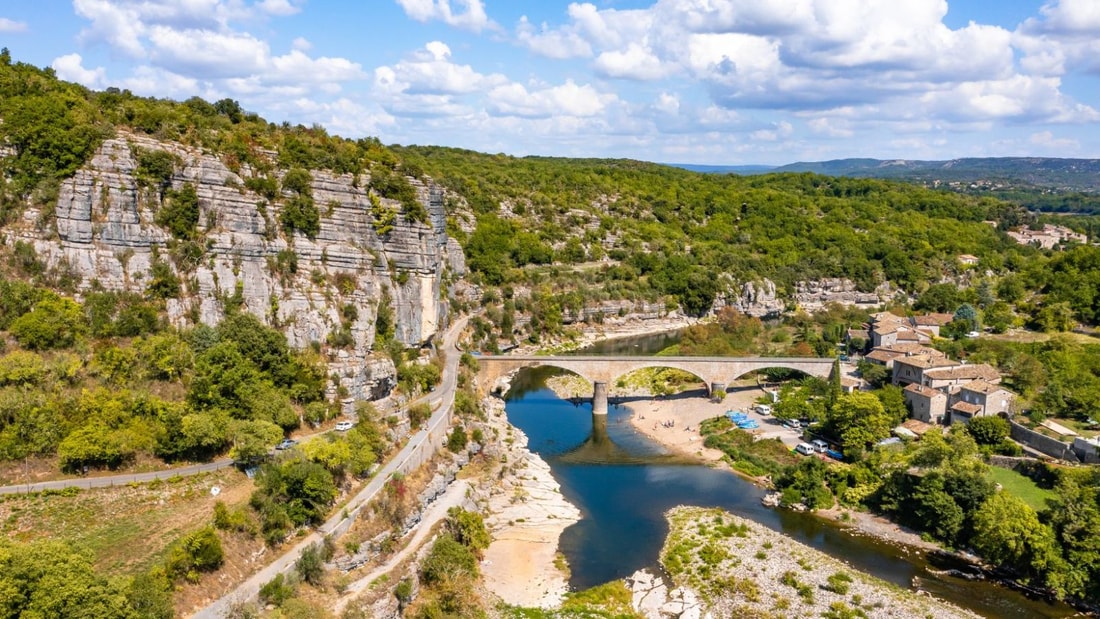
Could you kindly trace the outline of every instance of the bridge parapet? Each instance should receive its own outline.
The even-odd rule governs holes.
[[[685,371],[699,378],[709,390],[715,385],[725,385],[750,372],[768,368],[785,368],[824,378],[830,376],[834,363],[833,358],[776,357],[687,357],[681,356],[655,357],[605,356],[524,356],[486,355],[479,357],[479,385],[483,391],[490,389],[501,377],[524,367],[550,366],[570,371],[595,384],[609,385],[625,374],[643,368],[671,368]],[[596,395],[598,399],[600,388],[596,386]],[[603,397],[606,404],[606,389]]]

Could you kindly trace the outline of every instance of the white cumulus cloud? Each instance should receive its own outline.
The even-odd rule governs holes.
[[[456,10],[452,8],[450,0],[396,0],[409,17],[417,21],[424,22],[435,20],[441,21],[451,26],[476,32],[494,27],[494,23],[488,18],[482,0],[455,0],[455,4],[465,10]]]
[[[0,33],[16,33],[25,32],[27,29],[27,24],[23,22],[13,20],[8,18],[0,17]]]

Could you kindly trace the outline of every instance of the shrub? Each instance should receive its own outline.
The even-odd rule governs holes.
[[[438,538],[422,564],[420,576],[422,582],[429,585],[446,582],[460,576],[476,576],[478,572],[477,567],[477,558],[472,549],[457,541],[451,534],[447,533]]]
[[[174,237],[181,240],[191,240],[197,235],[197,227],[200,217],[200,208],[197,193],[193,184],[187,182],[180,190],[167,192],[168,202],[157,211],[154,222],[167,228]]]
[[[182,577],[191,582],[197,582],[201,572],[213,571],[221,567],[224,561],[224,552],[219,538],[213,527],[207,526],[192,533],[179,540],[169,552],[165,565],[165,570],[171,580],[176,580]]]
[[[456,426],[453,430],[449,438],[447,445],[448,449],[453,453],[458,453],[464,451],[468,442],[467,434],[461,426]]]
[[[296,594],[296,582],[294,578],[279,573],[270,581],[262,586],[259,591],[259,597],[262,603],[280,606]]]
[[[847,594],[852,578],[846,572],[837,572],[827,577],[827,583],[821,587],[824,589],[842,595]]]
[[[324,574],[325,552],[323,545],[319,543],[315,543],[304,549],[295,565],[295,569],[303,581],[315,586],[321,586]]]
[[[419,429],[422,424],[431,416],[431,410],[427,404],[422,403],[410,407],[408,410],[408,416],[412,429]]]
[[[88,329],[81,305],[71,299],[54,296],[49,296],[35,305],[34,309],[14,320],[10,326],[10,332],[23,347],[34,350],[42,350],[71,347]]]
[[[491,542],[491,538],[482,518],[481,514],[456,507],[448,509],[448,516],[445,522],[445,528],[458,542],[472,549],[476,553],[487,548]]]

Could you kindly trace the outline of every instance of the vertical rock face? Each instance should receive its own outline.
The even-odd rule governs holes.
[[[446,317],[444,271],[462,274],[465,270],[461,248],[446,236],[442,194],[437,188],[412,180],[429,215],[427,224],[405,220],[399,203],[382,198],[381,206],[398,213],[390,230],[379,236],[365,179],[312,170],[312,194],[321,219],[317,238],[283,232],[279,223],[280,203],[270,204],[263,197],[243,187],[248,168],[237,175],[214,156],[179,144],[158,142],[142,136],[127,135],[106,141],[88,165],[62,184],[52,220],[47,209],[30,208],[7,242],[19,239],[33,243],[39,258],[49,266],[68,269],[86,290],[96,282],[107,290],[144,292],[150,280],[150,268],[158,259],[168,263],[183,283],[181,297],[167,301],[170,320],[179,326],[194,320],[213,325],[224,317],[226,300],[238,292],[246,310],[286,333],[290,345],[300,348],[323,341],[350,316],[351,356],[365,360],[374,343],[379,302],[386,296],[391,299],[396,339],[411,347],[423,343],[440,329]],[[136,172],[138,149],[170,151],[180,162],[169,182],[174,190],[189,182],[195,186],[200,205],[199,234],[206,251],[196,266],[179,265],[170,255],[170,234],[153,220],[162,203],[158,189],[140,186]],[[360,391],[378,395],[379,376],[365,378]],[[364,364],[364,371],[382,371],[376,364]],[[357,311],[342,315],[341,310],[350,303]],[[289,267],[291,251],[297,268]]]

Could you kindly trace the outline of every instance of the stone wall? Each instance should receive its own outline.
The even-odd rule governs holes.
[[[1059,440],[1041,434],[1015,422],[1010,421],[1010,435],[1012,439],[1034,450],[1051,457],[1070,462],[1077,462],[1078,460],[1070,445]]]

